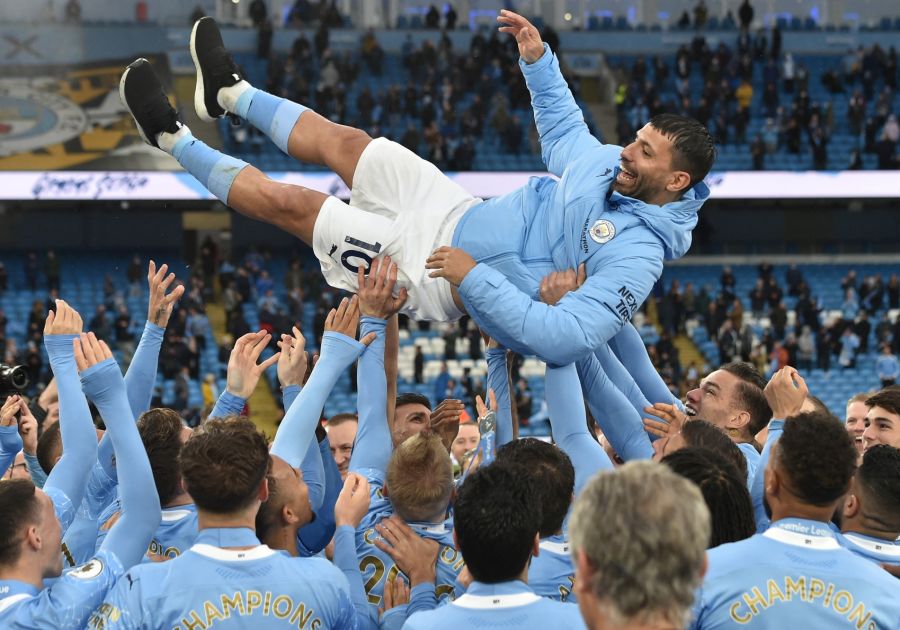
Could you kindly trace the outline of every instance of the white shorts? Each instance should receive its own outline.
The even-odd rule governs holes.
[[[437,247],[450,244],[457,222],[471,206],[481,202],[448,178],[436,167],[399,144],[383,137],[371,141],[361,155],[354,175],[349,206],[335,197],[329,197],[320,210],[313,230],[313,247],[328,285],[356,293],[358,286],[357,267],[361,264],[367,267],[375,257],[388,254],[398,266],[398,285],[407,288],[409,297],[402,312],[415,320],[452,321],[464,314],[454,305],[449,282],[440,278],[429,278],[424,265],[427,258]]]

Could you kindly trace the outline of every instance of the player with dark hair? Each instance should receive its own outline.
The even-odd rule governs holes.
[[[866,419],[867,426],[863,434],[863,438],[866,450],[877,444],[884,444],[900,449],[900,386],[891,386],[881,390],[867,399],[865,403],[868,408]]]
[[[695,483],[700,489],[710,513],[712,526],[709,544],[709,549],[725,543],[734,542],[748,538],[756,532],[752,504],[745,476],[741,476],[733,463],[718,453],[705,448],[695,447],[685,447],[665,456],[661,461],[677,473]],[[690,427],[696,421],[685,424]]]
[[[563,532],[563,523],[571,508],[575,490],[575,470],[569,457],[558,447],[535,438],[524,438],[510,442],[497,450],[496,462],[510,462],[518,465],[531,476],[533,486],[538,493],[542,510],[542,520],[540,530],[540,554],[532,560],[528,575],[528,583],[537,595],[561,601],[575,601],[571,594],[574,581],[574,571],[567,537]]]
[[[530,92],[544,159],[550,173],[561,178],[540,178],[513,192],[486,202],[471,196],[430,164],[396,143],[332,122],[305,107],[251,87],[229,55],[214,20],[204,17],[193,26],[190,45],[197,72],[195,107],[202,120],[211,121],[227,114],[248,120],[295,159],[329,166],[351,187],[350,205],[319,192],[276,182],[242,161],[219,153],[196,139],[178,120],[147,60],[137,60],[126,69],[119,90],[145,142],[169,152],[218,198],[245,215],[279,226],[312,246],[330,285],[356,291],[356,269],[387,253],[400,263],[400,284],[410,292],[404,311],[416,319],[448,321],[468,312],[487,333],[505,347],[562,365],[586,355],[613,336],[642,303],[661,273],[663,260],[681,257],[689,248],[699,209],[710,193],[702,181],[715,160],[715,146],[707,129],[695,120],[665,113],[653,118],[627,147],[603,145],[591,135],[559,69],[558,60],[526,19],[507,10],[499,13],[500,30],[516,37],[521,57],[520,65]],[[587,278],[581,288],[552,308],[537,301],[540,277],[555,269],[577,268],[584,262]]]
[[[843,536],[838,539],[844,546],[858,555],[882,564],[900,566],[900,477],[900,450],[886,445],[877,445],[867,449],[854,476],[840,512],[840,525]]]
[[[508,627],[513,619],[517,628],[545,628],[552,627],[583,628],[577,607],[540,597],[527,585],[530,559],[538,554],[542,512],[539,494],[533,484],[533,477],[517,465],[506,462],[495,462],[472,473],[461,486],[454,504],[454,537],[473,581],[464,595],[436,610],[411,615],[404,626],[409,630],[427,629],[433,630],[469,627],[490,628]]]
[[[709,551],[709,567],[696,609],[695,628],[725,628],[740,624],[749,628],[806,626],[820,628],[852,625],[860,627],[896,627],[900,617],[900,602],[895,579],[874,564],[841,547],[829,522],[848,489],[856,466],[857,452],[843,424],[831,415],[810,411],[785,419],[782,435],[772,447],[765,473],[765,496],[772,513],[772,524],[766,531],[741,542],[726,544]]]

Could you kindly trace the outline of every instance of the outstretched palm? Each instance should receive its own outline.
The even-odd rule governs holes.
[[[511,11],[501,10],[496,20],[502,25],[499,29],[500,32],[512,34],[516,39],[521,57],[527,63],[533,63],[541,57],[544,51],[543,44],[538,31],[526,18]]]

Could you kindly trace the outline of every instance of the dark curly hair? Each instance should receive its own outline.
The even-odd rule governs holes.
[[[662,463],[670,467],[673,471],[695,483],[699,488],[710,513],[712,525],[708,547],[712,548],[725,543],[741,541],[752,536],[756,530],[752,502],[746,481],[746,471],[742,476],[733,463],[717,452],[705,448],[689,447],[675,451],[662,459]]]
[[[856,489],[864,495],[862,503],[864,516],[884,530],[894,532],[900,531],[900,450],[887,445],[877,445],[867,449],[856,473]]]
[[[820,507],[830,506],[845,494],[855,471],[858,454],[850,435],[842,423],[830,413],[816,411],[799,414],[786,420],[783,433],[777,444],[777,461],[789,478],[792,492],[803,502]]]

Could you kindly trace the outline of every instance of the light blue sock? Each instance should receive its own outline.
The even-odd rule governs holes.
[[[179,163],[221,201],[227,204],[229,192],[235,178],[244,167],[249,166],[246,162],[224,154],[212,148],[188,133],[177,142],[172,150],[172,154]]]
[[[276,96],[255,88],[250,87],[243,92],[238,99],[235,106],[235,114],[251,123],[255,127],[267,135],[284,153],[288,154],[288,140],[291,132],[298,119],[308,108],[304,106]]]

